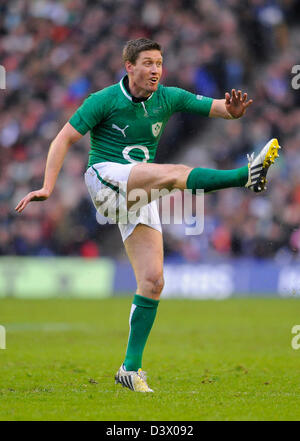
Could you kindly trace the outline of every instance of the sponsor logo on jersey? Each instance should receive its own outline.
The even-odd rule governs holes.
[[[198,95],[195,97],[199,100],[202,100],[203,98],[203,96],[202,95]]]
[[[125,131],[129,126],[130,125],[126,125],[123,129],[119,127],[115,124],[112,124],[112,128],[117,130],[121,132],[122,132],[122,133],[124,137],[125,139],[126,137]]]
[[[162,126],[162,122],[158,122],[152,125],[152,132],[155,137],[157,137],[159,134],[161,130]]]

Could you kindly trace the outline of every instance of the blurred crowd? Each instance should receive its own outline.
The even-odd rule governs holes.
[[[179,87],[214,98],[221,98],[234,87],[247,91],[254,100],[245,117],[237,121],[210,120],[199,116],[182,114],[172,117],[162,138],[157,156],[157,162],[183,162],[192,166],[229,169],[244,165],[247,153],[259,150],[270,137],[278,137],[284,149],[277,166],[272,171],[270,186],[266,194],[256,195],[245,189],[230,189],[205,196],[205,226],[202,235],[186,237],[180,225],[164,226],[166,256],[191,261],[240,256],[255,257],[275,257],[282,260],[300,257],[300,156],[297,151],[300,144],[300,91],[291,87],[291,69],[300,59],[300,41],[299,37],[300,9],[298,0],[197,0],[149,0],[60,0],[0,0],[0,64],[6,68],[6,89],[0,92],[0,255],[32,255],[39,256],[68,255],[90,257],[119,254],[122,245],[116,225],[98,225],[83,179],[89,147],[89,135],[71,147],[51,198],[45,203],[32,203],[20,216],[13,213],[17,202],[29,191],[41,187],[47,153],[51,141],[88,94],[117,82],[124,74],[121,55],[126,40],[143,36],[159,41],[164,49],[164,68],[162,83]]]

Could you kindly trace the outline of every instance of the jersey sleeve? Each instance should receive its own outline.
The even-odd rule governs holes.
[[[68,122],[81,134],[84,135],[95,126],[101,122],[105,118],[106,112],[106,105],[105,101],[100,94],[95,93],[90,95],[85,99],[83,103],[71,117]]]
[[[213,98],[208,97],[194,94],[183,89],[174,87],[168,87],[169,101],[171,105],[171,109],[172,113],[178,112],[197,113],[204,116],[209,116],[209,115],[213,100]]]

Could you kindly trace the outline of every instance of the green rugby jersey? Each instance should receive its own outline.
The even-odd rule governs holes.
[[[167,122],[171,115],[177,112],[185,112],[198,113],[205,116],[209,115],[210,110],[213,99],[191,93],[180,88],[160,86],[147,100],[135,103],[123,84],[125,76],[120,82],[90,95],[70,118],[69,122],[77,131],[83,135],[90,131],[91,150],[90,149],[88,166],[101,162],[131,163],[136,162],[153,162],[160,137]]]

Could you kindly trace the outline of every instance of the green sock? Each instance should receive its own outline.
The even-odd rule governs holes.
[[[244,187],[248,180],[248,165],[243,167],[231,170],[219,170],[203,168],[194,168],[190,173],[187,180],[187,189],[191,189],[194,195],[197,189],[203,189],[205,193],[208,192],[231,187]]]
[[[134,297],[131,309],[130,318],[129,320],[130,330],[126,354],[124,364],[126,371],[136,371],[141,368],[143,351],[155,318],[159,301],[136,294]]]

